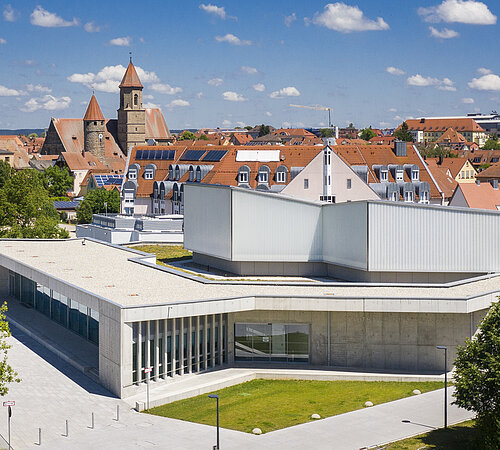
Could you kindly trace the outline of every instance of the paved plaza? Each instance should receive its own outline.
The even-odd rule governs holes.
[[[163,449],[211,449],[215,442],[215,428],[208,426],[136,413],[127,402],[118,399],[68,363],[45,348],[31,337],[17,328],[12,326],[13,336],[9,340],[12,345],[9,355],[9,362],[18,370],[23,382],[12,386],[6,400],[16,400],[12,420],[12,443],[14,449],[35,448],[66,449],[117,448],[124,449],[154,448]],[[221,429],[221,447],[228,449],[274,449],[278,448],[297,449],[309,448],[322,449],[353,449],[383,443],[430,430],[442,425],[443,415],[442,404],[444,391],[440,390],[413,397],[257,436],[230,430]],[[451,406],[449,412],[449,423],[455,423],[471,418],[470,413]],[[7,411],[4,407],[3,415],[0,419],[0,434],[7,437]],[[42,428],[42,446],[38,445],[38,428]],[[65,420],[69,420],[69,436],[66,436]],[[117,405],[120,409],[119,421],[115,420]],[[91,415],[93,411],[95,427],[91,429]],[[215,372],[211,372],[211,379],[216,383]]]

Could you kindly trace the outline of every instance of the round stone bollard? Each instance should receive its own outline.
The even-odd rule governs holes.
[[[366,401],[368,402],[365,402],[365,407],[372,407],[373,405],[374,404],[370,401]]]
[[[256,435],[260,435],[262,434],[262,430],[259,428],[254,428],[252,431],[252,433]]]
[[[413,394],[416,395],[422,394],[421,393],[421,391],[417,389],[415,389],[414,391],[413,389]]]
[[[311,415],[311,419],[321,419],[321,416],[319,414],[315,413]]]

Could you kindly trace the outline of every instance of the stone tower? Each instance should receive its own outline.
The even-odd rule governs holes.
[[[84,124],[84,152],[89,152],[96,156],[100,161],[105,162],[105,140],[104,136],[105,132],[105,120],[94,93],[91,98],[83,120]]]
[[[118,110],[118,140],[121,147],[126,155],[131,145],[145,145],[145,111],[142,105],[142,94],[143,86],[140,81],[131,59],[124,76],[120,85],[120,107]]]

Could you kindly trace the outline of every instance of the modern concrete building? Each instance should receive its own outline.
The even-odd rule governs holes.
[[[186,184],[186,246],[195,252],[195,260],[221,269],[244,273],[277,274],[281,276],[260,275],[256,277],[228,276],[186,265],[180,269],[155,265],[155,257],[126,248],[91,240],[0,240],[0,294],[12,302],[19,302],[56,322],[95,344],[100,383],[122,398],[144,389],[145,368],[152,367],[151,380],[159,385],[183,376],[228,365],[283,364],[296,368],[314,366],[423,373],[442,370],[442,354],[434,347],[446,344],[451,367],[458,346],[475,333],[477,326],[500,291],[500,237],[498,233],[500,213],[375,201],[367,201],[338,204],[319,204],[237,188]],[[308,278],[307,273],[322,275]]]

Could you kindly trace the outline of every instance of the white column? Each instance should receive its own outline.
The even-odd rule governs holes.
[[[199,344],[200,332],[200,317],[198,316],[196,317],[195,334],[195,357],[196,371],[199,372],[200,370],[200,354],[199,350],[200,348]]]
[[[139,383],[141,379],[142,351],[142,322],[138,322],[137,345],[137,364],[136,368],[137,376],[137,380]]]
[[[214,313],[212,316],[210,335],[211,333],[211,367],[214,367],[216,363],[215,348],[215,333],[216,317]]]
[[[187,352],[187,363],[186,372],[191,374],[192,370],[192,347],[193,343],[192,334],[192,317],[188,317],[190,318],[187,318],[187,347],[188,345]]]
[[[154,340],[154,359],[155,363],[154,374],[154,380],[158,382],[159,376],[159,332],[160,328],[158,320],[154,320],[154,329],[155,333]]]
[[[203,355],[204,367],[205,371],[208,367],[207,368],[208,362],[207,356],[208,350],[207,339],[208,321],[208,317],[206,314],[204,317],[203,339]]]
[[[151,322],[150,321],[146,321],[146,347],[145,345],[146,351],[146,359],[145,364],[148,369],[151,365],[150,343],[151,336],[150,333],[150,326]],[[147,380],[148,376],[146,373],[145,377]],[[149,374],[150,378],[151,374]]]
[[[163,337],[163,365],[164,379],[167,379],[168,373],[167,375],[168,363],[167,343],[168,325],[168,319],[163,319],[163,328],[164,332]]]
[[[184,366],[184,338],[183,340],[184,334],[184,318],[182,317],[180,318],[179,333],[179,359],[180,371],[180,375],[183,375],[185,367]]]
[[[174,377],[176,372],[176,360],[175,356],[176,344],[176,320],[175,318],[173,319],[168,319],[170,320],[171,340],[171,361],[172,373],[172,377]]]
[[[223,363],[223,318],[223,314],[219,314],[219,336],[218,340],[219,344],[219,364],[222,365]]]

